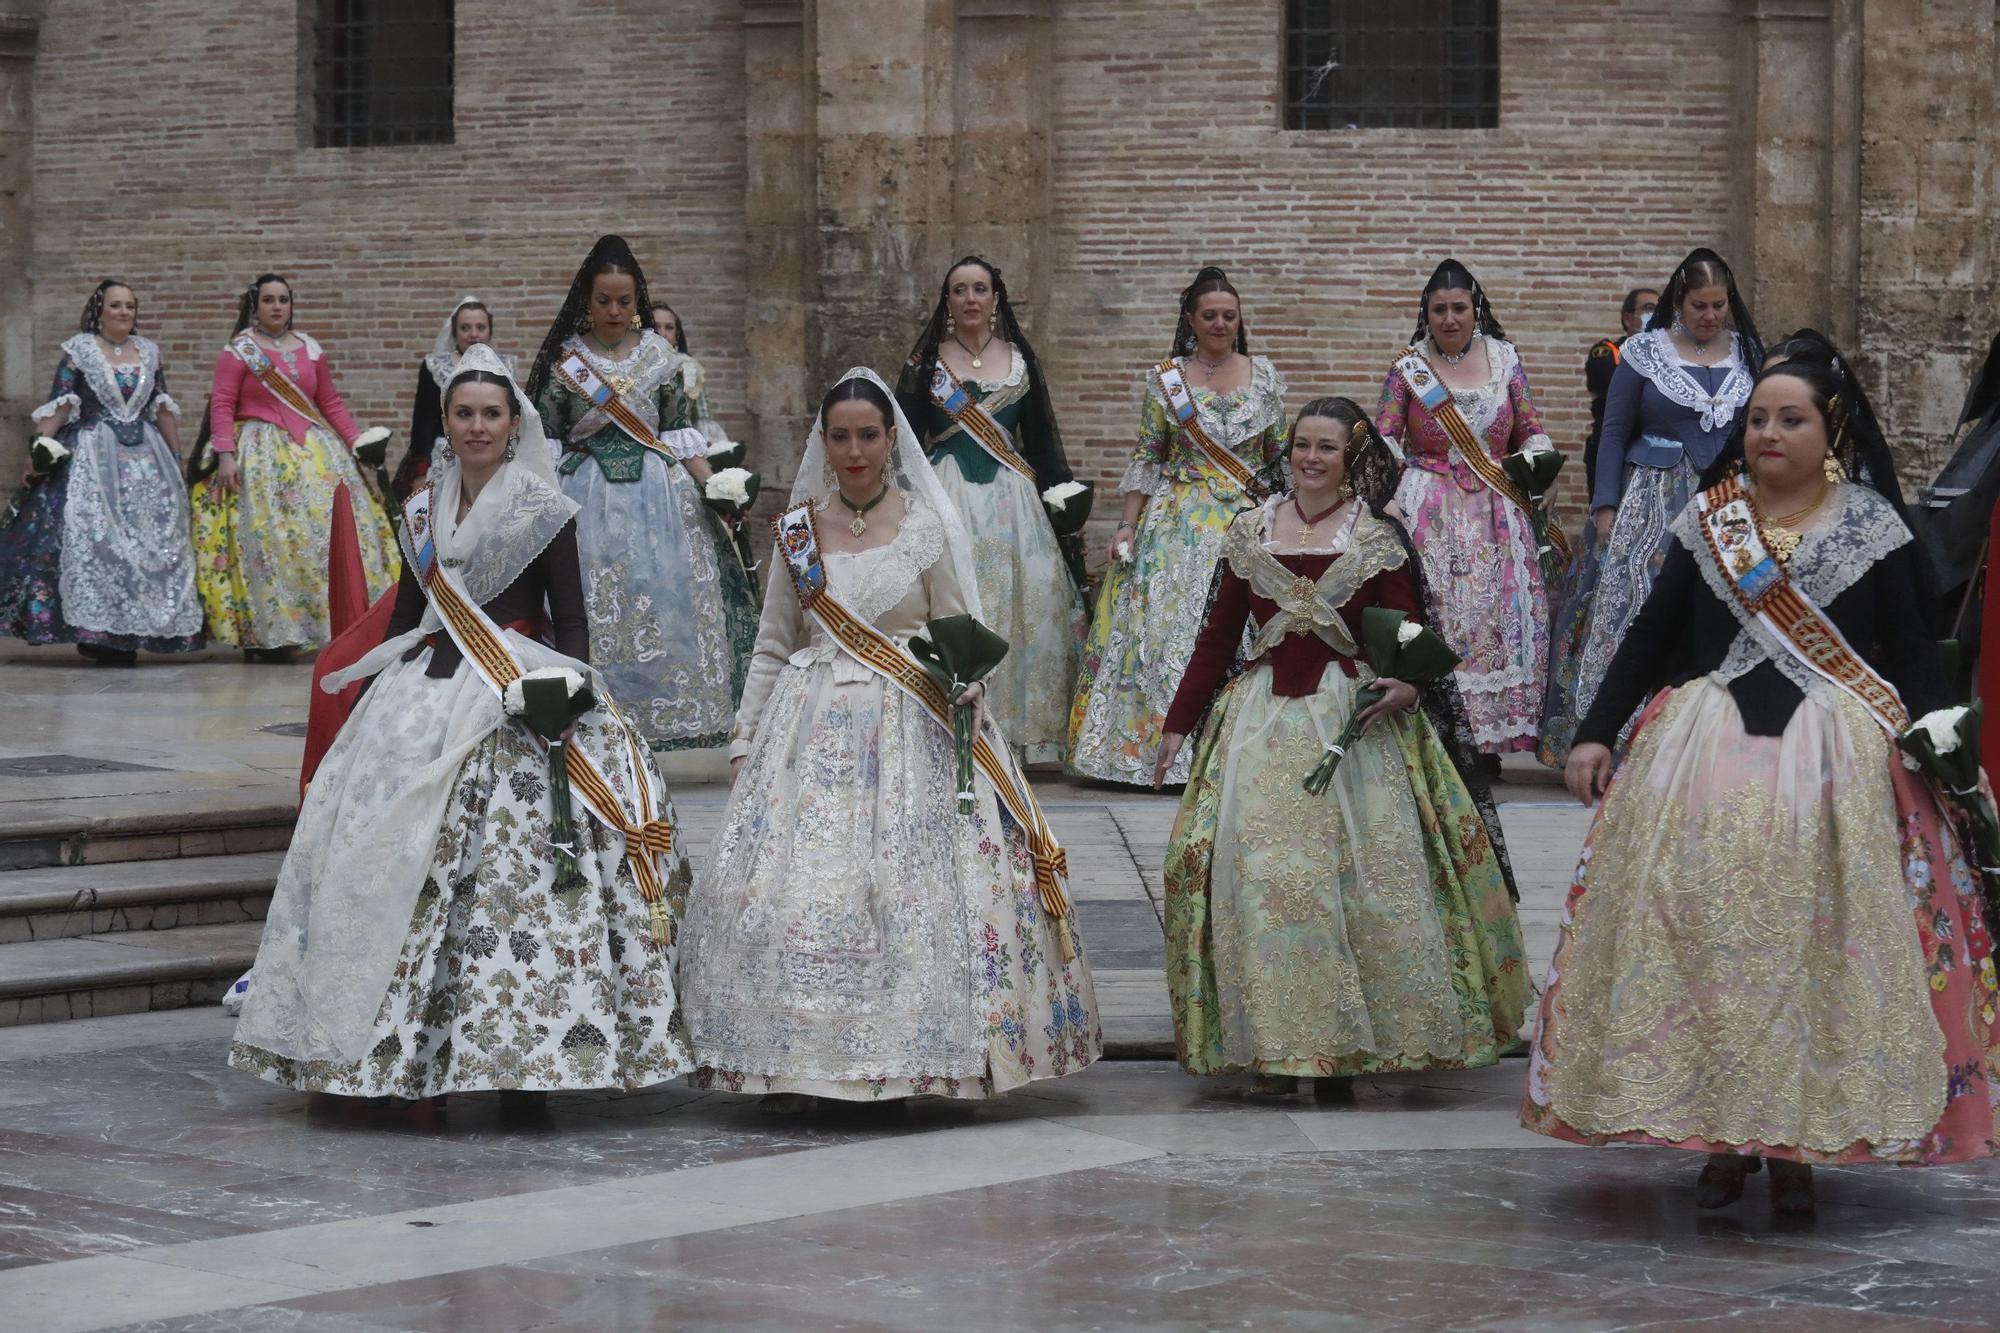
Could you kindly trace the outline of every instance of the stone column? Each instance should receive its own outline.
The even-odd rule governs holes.
[[[1045,94],[1054,59],[1051,0],[959,0],[957,13],[956,92],[958,157],[952,210],[953,254],[977,253],[1002,266],[1015,310],[1034,336],[1034,312],[1047,308],[1051,238],[1048,204],[1051,174],[1051,98]]]
[[[746,396],[754,427],[752,466],[762,472],[765,491],[773,503],[788,493],[814,402],[807,348],[818,288],[811,233],[817,173],[807,4],[799,0],[748,0],[744,15],[747,186],[744,206],[748,265],[745,318],[748,370]]]
[[[32,186],[34,141],[33,90],[41,5],[16,3],[0,8],[0,478],[17,478],[24,459],[30,410],[42,400],[50,367],[38,354],[34,331],[34,302],[30,270],[33,248]]]

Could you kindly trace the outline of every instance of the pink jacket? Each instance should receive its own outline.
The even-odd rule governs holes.
[[[236,445],[236,426],[239,419],[255,419],[277,425],[302,444],[312,423],[279,401],[227,345],[215,363],[210,410],[211,447],[218,452],[233,451]],[[330,368],[319,345],[311,337],[299,335],[305,347],[271,355],[284,372],[315,404],[348,445],[361,433],[333,384]]]

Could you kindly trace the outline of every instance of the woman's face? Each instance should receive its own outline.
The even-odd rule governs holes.
[[[289,287],[281,281],[270,281],[259,287],[256,310],[256,318],[259,328],[274,339],[288,330],[292,316],[292,297]]]
[[[127,287],[114,285],[105,289],[102,294],[99,314],[100,332],[110,342],[123,342],[132,332],[136,325],[137,313],[136,295]]]
[[[1829,446],[1825,420],[1805,381],[1791,374],[1775,374],[1762,379],[1753,390],[1745,418],[1745,459],[1757,484],[1791,491],[1822,472]]]
[[[849,496],[865,499],[879,492],[891,442],[889,429],[878,406],[864,400],[846,399],[835,404],[827,411],[823,439],[827,460],[835,470],[842,491]]]
[[[1200,295],[1191,314],[1191,320],[1201,351],[1211,360],[1218,360],[1234,349],[1240,323],[1240,304],[1236,295],[1218,290]]]
[[[1351,430],[1348,425],[1330,417],[1308,416],[1300,419],[1296,425],[1289,455],[1289,462],[1297,488],[1302,493],[1325,495],[1339,489],[1346,477],[1345,451]]]
[[[446,435],[457,461],[476,476],[497,467],[504,459],[504,452],[515,425],[511,395],[502,385],[473,382],[459,385],[452,391],[445,415]]]
[[[1729,314],[1728,292],[1726,288],[1718,285],[1690,289],[1680,304],[1678,313],[1685,330],[1696,342],[1706,343],[1712,340],[1723,330]]]
[[[632,275],[621,273],[602,273],[593,278],[589,306],[589,315],[595,336],[606,345],[620,341],[630,329],[636,306],[636,282]]]
[[[476,307],[459,310],[454,320],[454,338],[457,351],[462,354],[472,345],[490,343],[491,323],[489,313]]]
[[[985,329],[992,317],[996,298],[990,272],[982,265],[966,264],[953,269],[947,276],[947,296],[953,321],[958,329],[970,332]]]
[[[1425,309],[1427,327],[1433,343],[1443,352],[1456,355],[1467,345],[1476,326],[1474,298],[1472,291],[1462,288],[1443,288],[1432,292],[1427,299]]]
[[[654,328],[657,334],[671,344],[678,344],[680,331],[678,317],[673,311],[665,307],[655,307],[653,313]]]

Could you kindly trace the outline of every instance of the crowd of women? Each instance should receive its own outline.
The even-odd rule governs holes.
[[[1766,350],[1725,262],[1699,249],[1676,268],[1609,378],[1582,540],[1572,554],[1540,493],[1553,447],[1490,298],[1464,264],[1438,265],[1374,404],[1317,396],[1287,422],[1284,379],[1251,349],[1242,295],[1212,267],[1183,291],[1168,357],[1144,372],[1138,433],[1101,582],[1088,593],[1078,499],[1045,376],[992,263],[958,261],[895,384],[856,368],[825,393],[780,516],[761,599],[704,484],[727,453],[682,326],[616,236],[587,255],[524,381],[492,347],[493,311],[461,300],[420,369],[408,456],[378,505],[348,448],[364,438],[275,274],[245,288],[183,491],[173,403],[128,285],[100,284],[35,420],[54,436],[0,533],[0,628],[107,662],[225,642],[267,659],[325,643],[326,515],[346,485],[370,595],[395,594],[387,632],[323,683],[366,687],[306,790],[230,1062],[302,1090],[416,1102],[490,1088],[523,1115],[550,1089],[644,1086],[680,1075],[796,1109],[818,1098],[982,1097],[1089,1065],[1103,1046],[1063,854],[1021,766],[1058,761],[1087,779],[1184,787],[1165,867],[1168,978],[1181,1062],[1192,1074],[1250,1074],[1252,1096],[1334,1093],[1351,1075],[1491,1065],[1533,1031],[1523,1123],[1547,1135],[1702,1150],[1701,1204],[1722,1206],[1767,1162],[1778,1209],[1811,1210],[1811,1162],[1950,1162],[1993,1153],[2000,1015],[1982,870],[1964,840],[1983,790],[1931,780],[1903,755],[1926,728],[1942,750],[1953,717],[1890,453],[1850,360],[1809,329]],[[1490,777],[1511,752],[1539,752],[1597,812],[1537,1018]],[[705,871],[693,876],[653,752],[727,744],[734,787]],[[968,616],[998,633],[1008,653],[983,679],[935,669],[947,624]],[[524,700],[552,679],[571,706],[549,726]]]

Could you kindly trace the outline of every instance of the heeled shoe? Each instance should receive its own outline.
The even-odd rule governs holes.
[[[1249,1090],[1252,1095],[1261,1096],[1289,1096],[1298,1093],[1299,1079],[1295,1076],[1259,1073],[1252,1076]]]
[[[137,653],[133,650],[115,649],[92,643],[80,642],[75,645],[79,655],[96,665],[114,667],[132,667],[137,665]]]
[[[1761,1158],[1734,1154],[1715,1153],[1710,1155],[1697,1180],[1697,1206],[1704,1209],[1721,1208],[1737,1201],[1743,1193],[1747,1177],[1762,1168]]]
[[[1776,1159],[1771,1162],[1771,1202],[1774,1213],[1793,1217],[1812,1216],[1816,1210],[1816,1193],[1810,1164]]]

